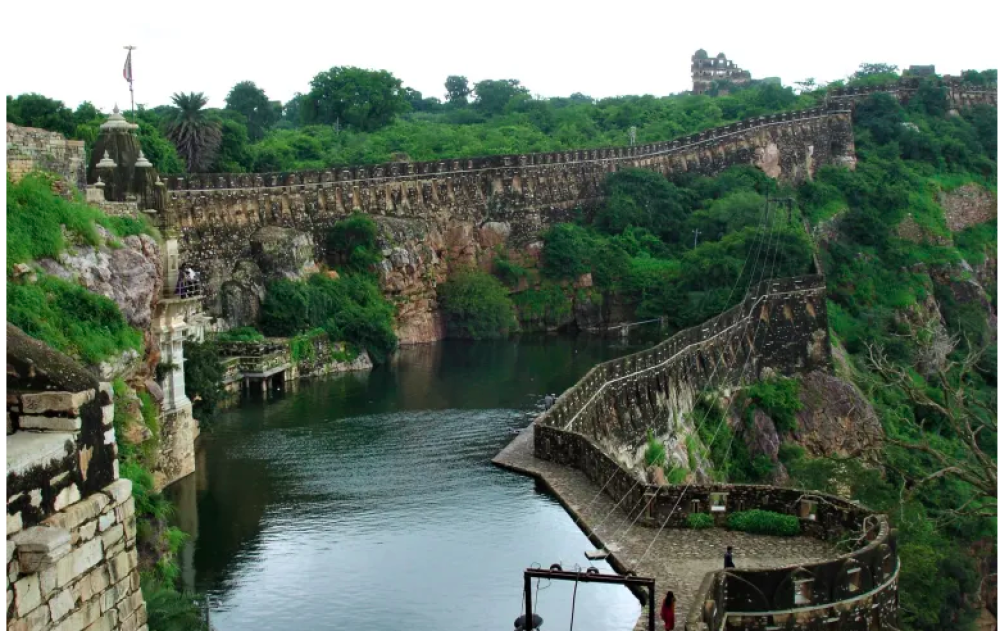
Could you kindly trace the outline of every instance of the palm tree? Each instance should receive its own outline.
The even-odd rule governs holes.
[[[221,142],[221,131],[218,122],[208,118],[203,108],[207,103],[207,99],[203,93],[179,93],[171,96],[175,107],[166,119],[166,130],[168,136],[175,146],[179,155],[186,160],[188,172],[204,172],[213,164]]]

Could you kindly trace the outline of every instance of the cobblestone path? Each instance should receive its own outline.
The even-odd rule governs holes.
[[[816,561],[837,556],[829,544],[809,537],[777,538],[717,529],[696,530],[665,528],[657,534],[658,529],[633,523],[636,507],[628,506],[614,507],[614,502],[603,493],[596,498],[599,488],[579,471],[537,458],[533,455],[533,424],[523,431],[492,460],[497,465],[542,479],[568,509],[584,532],[597,539],[627,567],[632,568],[641,576],[653,576],[656,580],[658,608],[668,589],[677,597],[676,629],[683,629],[691,602],[706,573],[721,568],[726,545],[733,545],[735,564],[741,568],[781,567]],[[644,611],[635,625],[635,630],[646,630],[648,614]],[[635,565],[656,537],[655,543],[640,565]],[[657,614],[657,628],[664,628]]]

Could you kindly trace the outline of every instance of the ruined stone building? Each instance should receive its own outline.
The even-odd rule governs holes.
[[[715,58],[710,58],[704,49],[699,49],[692,57],[692,93],[697,94],[704,94],[711,89],[713,82],[725,81],[735,84],[746,84],[751,78],[749,71],[741,69],[733,62],[727,59],[724,53],[720,52]],[[727,90],[721,90],[720,95],[726,94]]]

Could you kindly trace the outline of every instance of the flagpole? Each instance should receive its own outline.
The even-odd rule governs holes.
[[[133,118],[133,124],[136,124],[135,108],[134,103],[134,96],[131,66],[131,51],[137,48],[137,46],[127,45],[123,48],[129,51],[128,55],[129,73],[128,79],[130,88],[131,109]]]

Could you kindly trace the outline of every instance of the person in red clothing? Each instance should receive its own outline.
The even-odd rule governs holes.
[[[673,631],[675,627],[675,598],[672,591],[668,591],[661,608],[661,614],[665,627],[666,631]]]

